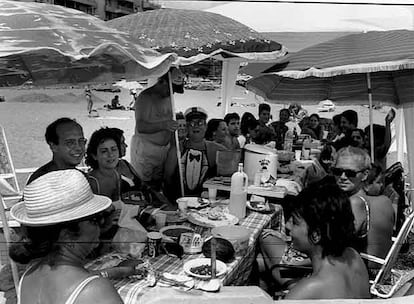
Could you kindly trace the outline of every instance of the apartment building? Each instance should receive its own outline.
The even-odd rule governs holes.
[[[29,2],[36,2],[53,4],[67,7],[79,10],[94,16],[98,17],[103,20],[110,20],[119,17],[138,12],[160,8],[160,6],[152,1],[148,0],[18,0],[16,1]]]

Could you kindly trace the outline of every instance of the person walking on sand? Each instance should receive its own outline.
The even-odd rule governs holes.
[[[171,103],[168,73],[160,77],[154,85],[144,90],[137,98],[135,104],[135,133],[131,140],[131,163],[143,181],[156,190],[160,190],[162,184],[167,156],[171,146],[171,142],[174,138],[174,132],[178,129],[178,124],[173,118],[173,111]],[[173,92],[184,93],[184,76],[179,69],[174,67],[170,70]]]
[[[85,96],[87,103],[87,107],[88,115],[92,115],[91,114],[93,107],[93,103],[91,90],[89,85],[87,85],[84,90]]]
[[[29,184],[39,177],[49,172],[66,169],[73,169],[80,164],[84,156],[85,152],[86,139],[84,137],[83,130],[80,124],[74,120],[66,117],[64,117],[56,120],[49,125],[46,129],[45,138],[53,154],[51,161],[36,170],[29,178],[27,184]]]

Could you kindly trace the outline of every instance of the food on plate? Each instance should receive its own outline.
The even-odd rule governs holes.
[[[250,204],[253,209],[261,210],[266,211],[266,210],[270,210],[269,204],[267,202],[255,201],[251,201]]]
[[[220,208],[212,208],[208,213],[208,218],[211,220],[224,220],[226,217],[224,213],[224,210]]]
[[[225,239],[221,238],[216,238],[216,255],[217,259],[226,263],[233,261],[235,255],[235,251],[233,246],[231,242]],[[205,257],[210,258],[211,256],[211,239],[210,239],[205,242],[204,243],[202,247],[202,251]]]
[[[212,274],[212,269],[211,265],[207,264],[203,264],[205,265],[202,265],[190,268],[190,271],[195,274],[200,275],[207,276],[211,276]],[[217,275],[217,270],[216,273]]]

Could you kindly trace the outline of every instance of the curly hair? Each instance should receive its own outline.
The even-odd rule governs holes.
[[[112,128],[104,127],[95,131],[94,131],[89,141],[88,147],[87,148],[85,161],[87,165],[89,165],[92,169],[96,169],[98,168],[98,164],[97,160],[95,160],[93,156],[96,156],[98,147],[99,145],[100,144],[109,139],[110,139],[114,140],[117,145],[119,152],[120,141],[119,137],[116,135]]]
[[[315,183],[303,190],[292,202],[292,215],[302,218],[306,223],[308,227],[308,239],[312,242],[311,236],[315,231],[320,235],[320,239],[317,244],[322,247],[322,257],[331,256],[337,257],[342,255],[345,249],[351,245],[355,236],[354,217],[349,199],[345,192],[340,189],[336,184],[330,183]]]

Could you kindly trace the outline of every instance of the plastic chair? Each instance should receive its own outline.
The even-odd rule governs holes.
[[[414,277],[414,271],[407,272],[397,270],[393,268],[401,248],[405,241],[414,223],[414,212],[408,215],[399,232],[396,238],[393,238],[393,243],[387,255],[384,259],[364,253],[361,253],[361,257],[368,260],[382,265],[374,280],[371,284],[370,290],[371,294],[383,298],[391,298],[394,294],[401,286]],[[386,281],[390,279],[390,282]]]

